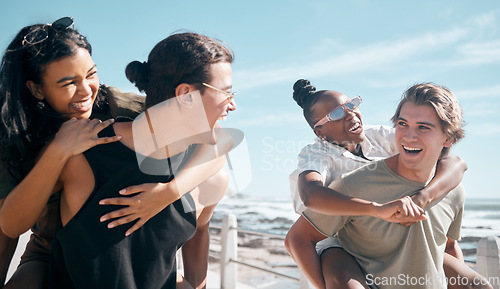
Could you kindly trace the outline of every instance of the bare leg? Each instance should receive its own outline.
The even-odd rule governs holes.
[[[322,269],[325,280],[326,288],[334,288],[365,289],[369,288],[366,283],[366,280],[364,275],[356,260],[349,254],[340,248],[331,248],[324,251],[321,256],[321,261]]]
[[[444,257],[444,268],[445,274],[448,280],[448,289],[465,288],[473,288],[490,289],[494,288],[488,283],[486,279],[463,262],[455,257],[445,252]]]

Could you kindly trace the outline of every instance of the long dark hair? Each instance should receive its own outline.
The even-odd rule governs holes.
[[[200,34],[194,33],[186,32],[171,35],[157,44],[150,53],[147,62],[132,61],[126,68],[126,77],[141,91],[145,92],[147,96],[146,101],[146,107],[150,107],[175,96],[175,90],[178,85],[182,83],[195,84],[199,90],[203,91],[204,87],[200,85],[203,82],[209,82],[210,78],[209,69],[211,64],[222,62],[232,63],[234,58],[233,52],[227,45],[220,41]]]
[[[41,101],[35,98],[27,87],[26,82],[31,81],[42,85],[42,78],[48,64],[56,60],[73,55],[80,48],[85,48],[91,55],[92,47],[85,37],[72,28],[62,27],[58,25],[38,24],[25,27],[16,35],[7,48],[0,63],[0,116],[1,120],[0,129],[0,156],[4,166],[8,164],[11,174],[21,180],[33,166],[33,161],[40,150],[55,134],[65,119],[59,114],[45,101]],[[31,43],[26,41],[27,35],[31,38],[38,33],[45,33],[35,42]]]

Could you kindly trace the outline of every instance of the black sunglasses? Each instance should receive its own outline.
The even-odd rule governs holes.
[[[74,22],[72,17],[63,17],[49,24],[46,24],[30,32],[24,36],[22,43],[23,46],[31,45],[35,45],[40,43],[44,41],[48,38],[48,32],[46,28],[50,26],[55,27],[59,27],[65,29],[70,28],[74,29]]]

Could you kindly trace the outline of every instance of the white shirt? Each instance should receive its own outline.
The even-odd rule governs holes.
[[[297,168],[290,176],[290,188],[295,212],[301,214],[306,208],[300,198],[297,185],[299,173],[308,170],[314,170],[321,174],[324,186],[328,186],[334,179],[343,174],[354,170],[372,161],[383,159],[398,153],[395,138],[395,129],[387,126],[379,125],[377,126],[364,126],[365,140],[360,143],[363,154],[368,160],[355,155],[344,148],[316,138],[313,144],[309,144],[302,149],[298,156],[298,163]]]

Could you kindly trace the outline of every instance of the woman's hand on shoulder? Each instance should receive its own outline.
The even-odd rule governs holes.
[[[120,140],[121,136],[106,137],[100,138],[98,137],[98,133],[113,123],[114,123],[114,119],[110,119],[103,122],[98,119],[88,120],[90,119],[77,119],[73,118],[65,122],[64,122],[55,137],[49,145],[58,148],[67,158],[81,153],[97,145],[113,142]]]
[[[100,221],[103,222],[113,219],[115,219],[108,224],[108,228],[113,228],[120,225],[126,224],[138,219],[138,221],[126,232],[126,236],[128,236],[169,205],[180,198],[179,193],[171,183],[147,183],[126,188],[118,192],[125,197],[103,199],[98,203],[102,205],[121,205],[126,207],[107,214],[101,217]]]

